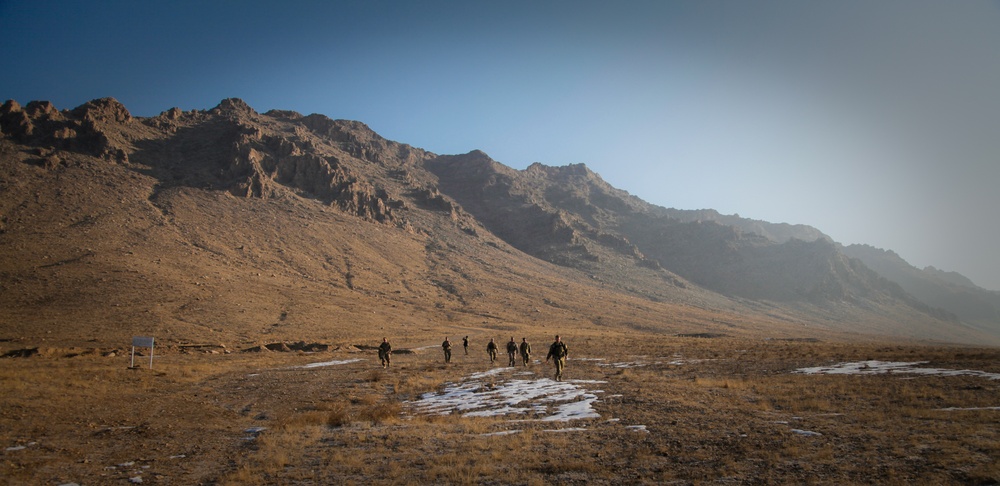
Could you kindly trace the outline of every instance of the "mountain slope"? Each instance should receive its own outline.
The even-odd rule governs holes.
[[[714,222],[721,225],[734,227],[744,233],[753,233],[764,237],[778,243],[782,243],[795,239],[809,242],[821,239],[832,241],[832,239],[817,229],[807,225],[780,223],[771,223],[766,221],[743,218],[738,215],[723,215],[712,209],[688,210],[669,208],[659,208],[659,214],[684,222]]]
[[[649,326],[665,332],[698,332],[727,309],[710,314],[605,290],[601,281],[530,258],[491,234],[440,191],[419,163],[433,154],[382,139],[361,124],[286,112],[258,114],[237,100],[226,100],[213,110],[189,112],[170,110],[150,119],[133,118],[114,100],[99,100],[77,110],[61,112],[44,103],[3,106],[0,241],[7,250],[0,256],[2,341],[48,339],[84,343],[92,339],[122,342],[132,335],[152,333],[167,341],[256,342],[262,339],[345,339],[360,332],[404,334],[419,332],[426,322],[451,323],[457,328],[514,329],[533,325],[584,326]],[[713,295],[693,289],[691,295]],[[676,316],[664,324],[662,315]]]
[[[427,163],[439,178],[441,187],[494,233],[527,253],[556,263],[597,272],[607,269],[606,261],[626,259],[633,266],[662,270],[669,281],[681,283],[677,276],[722,294],[759,300],[824,302],[844,300],[876,302],[898,300],[927,312],[931,310],[905,294],[898,286],[879,277],[859,262],[842,255],[825,236],[808,242],[792,238],[780,243],[760,235],[710,221],[684,222],[670,215],[679,213],[655,207],[607,184],[583,165],[555,168],[534,164],[521,173],[501,165],[479,151],[461,156],[441,156]]]
[[[665,333],[719,332],[774,336],[828,336],[832,330],[965,342],[980,342],[983,336],[908,300],[849,261],[836,260],[822,243],[786,242],[798,254],[797,272],[778,270],[790,252],[751,235],[730,233],[713,223],[686,223],[660,214],[656,208],[605,183],[584,166],[509,168],[480,153],[445,157],[382,138],[361,123],[282,111],[259,114],[240,100],[225,100],[210,111],[169,110],[152,118],[136,118],[114,99],[101,99],[63,112],[44,102],[0,107],[0,242],[6,250],[0,260],[0,341],[119,342],[133,335],[154,334],[169,342],[258,342],[265,339],[346,341],[360,335],[422,336],[432,321],[458,334],[473,329],[501,332],[613,328]],[[789,292],[788,279],[805,284]]]
[[[965,321],[985,329],[995,329],[1000,326],[1000,292],[991,291],[980,288],[964,277],[958,274],[941,271],[931,267],[922,270],[912,266],[892,251],[878,249],[867,245],[850,245],[842,248],[844,253],[858,259],[887,278],[899,284],[905,291],[931,306],[949,311]]]

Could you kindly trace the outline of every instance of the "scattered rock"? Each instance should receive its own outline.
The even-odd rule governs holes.
[[[35,347],[36,348],[30,348],[14,350],[8,352],[2,355],[2,357],[7,358],[26,358],[40,355],[39,348]]]
[[[292,343],[286,343],[282,342],[272,343],[256,346],[242,350],[242,352],[261,352],[265,351],[286,352],[325,352],[331,349],[330,345],[318,343],[307,343],[303,341]]]

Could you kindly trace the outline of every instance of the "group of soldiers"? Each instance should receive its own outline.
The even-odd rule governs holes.
[[[561,382],[566,359],[568,355],[568,348],[558,335],[550,346],[545,361],[554,360],[555,366],[555,380]],[[509,360],[509,366],[516,366],[516,361],[518,354],[524,367],[530,363],[531,345],[524,337],[519,345],[512,336],[506,347]],[[389,368],[392,351],[391,345],[385,337],[377,350],[383,368]],[[491,364],[496,362],[499,347],[492,337],[486,348]],[[447,336],[442,344],[445,363],[450,363],[452,354],[452,344]],[[468,356],[469,339],[466,335],[462,340],[465,353]]]

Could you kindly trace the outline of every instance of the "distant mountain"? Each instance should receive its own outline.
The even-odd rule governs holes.
[[[885,301],[897,301],[944,319],[952,318],[947,313],[936,311],[907,295],[900,287],[839,252],[826,235],[806,226],[779,225],[724,217],[710,211],[687,212],[656,207],[611,186],[585,166],[549,167],[535,163],[524,171],[512,170],[478,151],[463,155],[437,157],[426,164],[438,178],[441,191],[451,196],[496,235],[525,252],[554,263],[605,275],[610,269],[633,266],[658,270],[674,286],[686,281],[728,296],[759,300],[827,304],[841,302],[873,306]],[[781,234],[783,243],[756,233],[742,231],[739,227],[761,230],[769,235]],[[812,237],[813,241],[796,240],[792,235]]]
[[[715,222],[722,225],[734,227],[745,233],[753,233],[764,237],[778,243],[783,243],[793,239],[810,242],[822,239],[831,242],[831,238],[815,228],[807,225],[782,223],[774,223],[758,220],[743,218],[738,215],[723,215],[712,209],[684,210],[670,208],[660,210],[663,215],[685,222]]]
[[[995,329],[974,330],[848,255],[815,228],[747,220],[706,210],[687,211],[657,207],[610,185],[583,165],[552,167],[538,164],[516,171],[479,152],[444,156],[383,138],[362,123],[280,110],[258,113],[239,99],[226,99],[210,110],[168,110],[152,118],[135,118],[119,102],[106,97],[62,112],[48,102],[5,103],[0,110],[0,242],[6,250],[0,257],[0,342],[20,336],[129,336],[153,327],[177,340],[237,339],[252,342],[264,335],[330,336],[345,328],[406,330],[424,320],[448,321],[462,328],[513,329],[523,326],[615,326],[651,332],[723,332],[788,336],[836,331],[981,344],[1000,335]]]
[[[851,245],[841,248],[844,253],[857,259],[887,278],[897,283],[907,292],[923,302],[934,307],[947,310],[965,321],[987,329],[996,328],[1000,320],[1000,292],[986,290],[977,286],[970,280],[956,272],[944,272],[929,266],[922,270],[911,265],[894,252],[865,245]]]
[[[940,270],[932,266],[928,266],[923,269],[923,272],[935,278],[957,285],[975,289],[986,290],[981,288],[968,278],[957,272]]]

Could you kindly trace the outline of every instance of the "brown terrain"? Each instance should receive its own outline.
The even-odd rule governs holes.
[[[169,110],[156,117],[138,119],[112,98],[61,111],[45,101],[0,107],[0,334],[0,439],[2,484],[276,484],[387,483],[580,484],[644,483],[993,484],[1000,482],[1000,442],[995,425],[1000,398],[1000,350],[995,329],[965,325],[954,313],[927,305],[827,241],[766,236],[708,220],[687,221],[609,186],[584,166],[508,168],[479,152],[448,157],[383,139],[361,123],[279,111],[260,114],[235,98],[206,111]],[[483,348],[490,337],[502,342],[529,339],[535,349],[529,367],[490,363]],[[556,333],[570,343],[567,381],[555,383],[544,353]],[[801,369],[864,361],[853,374],[809,374]],[[385,335],[396,349],[391,367],[382,369],[373,350]],[[453,363],[444,364],[439,345],[447,335],[457,347]],[[151,367],[148,349],[130,346],[137,335],[156,338]],[[882,362],[918,364],[886,371]],[[467,356],[460,345],[463,335],[473,341]]]

